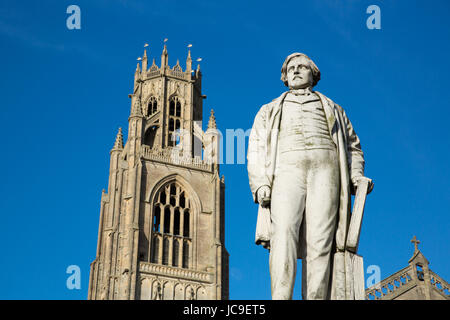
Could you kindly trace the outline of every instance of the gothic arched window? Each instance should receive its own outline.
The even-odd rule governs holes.
[[[157,192],[153,205],[152,222],[153,220],[152,228],[151,261],[149,262],[162,264],[176,267],[189,268],[190,254],[192,240],[191,239],[191,222],[192,218],[189,197],[180,184],[174,181],[164,186]]]
[[[169,103],[168,138],[168,145],[171,146],[175,146],[178,142],[179,144],[179,138],[177,135],[177,130],[181,129],[181,103],[178,97],[176,96],[175,96],[170,99]]]
[[[149,99],[147,107],[147,114],[146,112],[145,116],[150,116],[155,113],[156,113],[157,109],[157,101],[155,97],[153,96]]]

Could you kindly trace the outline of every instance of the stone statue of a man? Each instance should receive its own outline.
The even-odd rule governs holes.
[[[272,299],[292,299],[298,257],[302,259],[302,299],[330,299],[330,281],[333,252],[345,250],[345,242],[350,216],[351,195],[364,173],[364,159],[359,140],[343,109],[324,95],[312,89],[320,79],[320,71],[312,60],[303,53],[293,53],[286,58],[281,70],[281,79],[289,89],[278,98],[261,107],[255,118],[249,139],[248,160],[249,181],[254,200],[259,206],[256,236],[256,243],[261,244],[270,249],[269,263],[270,267]]]

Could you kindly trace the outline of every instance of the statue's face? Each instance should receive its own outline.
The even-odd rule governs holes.
[[[290,60],[287,66],[287,77],[288,85],[290,89],[295,89],[306,88],[312,86],[313,78],[312,71],[310,67],[309,60],[301,55]]]

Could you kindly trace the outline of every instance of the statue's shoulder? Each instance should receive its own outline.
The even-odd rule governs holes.
[[[282,94],[268,103],[262,106],[261,109],[265,108],[266,109],[271,109],[277,106],[282,101],[286,94],[287,93],[284,93]]]
[[[280,100],[283,100],[287,93],[288,92],[283,92],[281,95],[274,99],[268,104],[271,104],[276,105],[282,101]]]
[[[331,107],[335,107],[339,112],[343,112],[343,108],[338,104],[332,100],[332,99],[317,91],[314,91],[318,96],[324,98],[322,99],[326,99]]]
[[[329,102],[328,103],[335,105],[333,104],[335,104],[333,100],[324,94],[318,91],[314,91],[314,93],[320,97],[320,98],[325,99]]]
[[[264,119],[264,116],[267,111],[267,104],[265,104],[261,106],[257,112],[256,117],[257,118],[263,117]]]
[[[273,108],[277,106],[282,98],[283,95],[280,95],[280,96],[267,103],[262,105],[258,111],[257,116],[262,117],[268,112],[270,113]]]

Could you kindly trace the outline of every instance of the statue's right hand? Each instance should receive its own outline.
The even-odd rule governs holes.
[[[261,206],[266,207],[270,204],[271,194],[271,190],[269,186],[263,185],[265,186],[262,186],[258,189],[257,196],[258,201]]]

